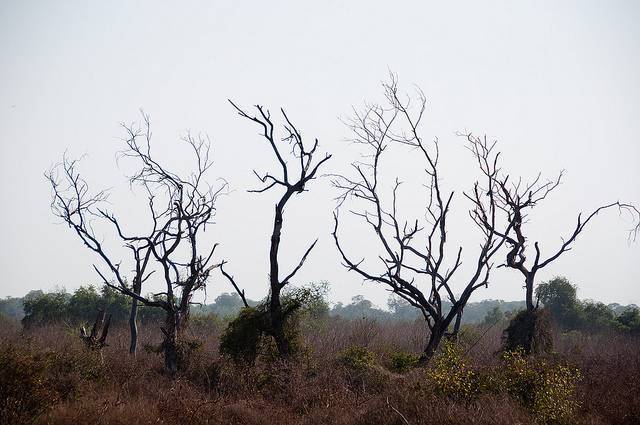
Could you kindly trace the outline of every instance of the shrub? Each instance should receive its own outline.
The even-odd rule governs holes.
[[[551,323],[548,312],[544,309],[538,309],[531,311],[524,310],[517,313],[511,320],[503,335],[503,349],[506,351],[512,351],[522,349],[526,354],[550,352],[553,347],[553,341],[551,331]]]
[[[104,376],[99,354],[74,347],[64,351],[48,351],[25,344],[18,346],[11,344],[4,347],[0,352],[0,423],[6,424],[19,423],[25,423],[51,408],[55,404],[60,401],[69,399],[77,395],[82,381],[100,381]]]
[[[388,362],[388,369],[396,373],[405,373],[416,366],[419,360],[419,356],[417,355],[400,351],[395,351],[390,354]]]
[[[221,354],[226,355],[237,361],[242,361],[250,364],[254,363],[258,355],[263,344],[264,335],[269,325],[268,321],[269,319],[268,314],[262,309],[255,307],[248,307],[242,309],[236,318],[230,321],[227,327],[220,338],[220,350]]]
[[[542,359],[527,359],[522,349],[503,353],[502,358],[504,362],[504,367],[499,369],[498,389],[505,391],[519,401],[534,414],[537,419],[542,422],[568,422],[573,416],[578,406],[578,401],[576,395],[577,384],[581,377],[580,370],[564,365],[553,365]]]
[[[343,351],[339,356],[340,362],[350,369],[357,371],[363,371],[371,367],[375,364],[376,358],[375,354],[366,348],[361,346],[351,346]]]
[[[243,308],[235,319],[231,320],[222,335],[220,341],[220,352],[236,360],[253,364],[258,356],[263,354],[272,359],[277,358],[277,351],[272,337],[269,307],[269,299],[256,306]],[[320,318],[326,316],[328,309],[324,300],[324,294],[326,294],[326,284],[313,284],[309,287],[292,287],[282,294],[281,301],[282,311],[284,318],[284,332],[292,354],[296,355],[302,352],[302,339],[300,333],[300,321],[303,317],[310,318]]]
[[[478,374],[469,367],[461,346],[450,340],[445,340],[441,346],[440,351],[433,357],[431,366],[427,371],[427,379],[436,394],[442,395],[456,399],[470,399],[479,393],[479,385]]]
[[[24,420],[35,417],[50,407],[60,398],[46,379],[47,365],[42,356],[36,356],[14,346],[7,346],[0,353],[0,422],[9,424],[20,423]]]

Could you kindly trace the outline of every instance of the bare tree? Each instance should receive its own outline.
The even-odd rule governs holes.
[[[257,124],[261,130],[261,135],[269,145],[279,165],[279,176],[268,173],[261,175],[254,170],[256,176],[264,186],[260,188],[248,191],[255,193],[262,193],[274,188],[282,188],[283,192],[275,205],[273,228],[270,242],[269,261],[270,266],[269,275],[270,290],[269,295],[269,313],[270,329],[266,330],[274,339],[280,356],[287,359],[291,354],[291,348],[285,334],[285,324],[288,312],[283,308],[281,300],[281,293],[283,289],[294,277],[301,268],[317,242],[317,238],[304,253],[296,266],[286,275],[281,274],[280,267],[279,254],[285,207],[294,195],[298,195],[306,191],[307,184],[315,178],[319,169],[332,156],[327,154],[319,160],[313,161],[318,147],[318,139],[311,144],[305,144],[301,133],[291,121],[283,109],[281,111],[284,121],[284,136],[281,140],[277,140],[274,134],[275,127],[269,111],[260,105],[255,105],[256,115],[249,114],[229,100],[240,116]],[[236,289],[247,307],[243,291],[240,291],[232,276],[221,269],[223,273]],[[284,146],[291,151],[290,156],[294,159],[292,164],[286,161],[283,152],[283,145],[279,142],[285,142]]]
[[[137,164],[137,171],[129,179],[132,186],[142,188],[148,199],[150,231],[132,235],[113,214],[103,208],[108,194],[103,191],[92,194],[77,168],[78,161],[66,157],[46,174],[52,188],[52,211],[72,228],[84,244],[100,258],[107,271],[103,272],[94,264],[94,268],[106,285],[131,298],[131,351],[135,353],[137,337],[136,317],[138,303],[163,309],[166,314],[165,326],[161,328],[164,335],[163,346],[166,369],[174,374],[178,368],[178,345],[188,323],[190,306],[195,292],[204,288],[212,269],[221,266],[211,262],[217,243],[208,248],[203,256],[198,238],[213,221],[216,200],[226,186],[224,182],[215,188],[206,183],[205,176],[213,164],[210,154],[209,139],[195,138],[188,134],[183,140],[195,155],[194,169],[185,177],[171,171],[157,161],[151,150],[151,128],[148,116],[143,114],[143,124],[123,125],[127,135],[121,157],[133,159]],[[134,266],[130,274],[121,268],[122,261],[105,247],[94,231],[93,223],[97,218],[111,224],[119,241],[132,253]],[[158,270],[165,290],[152,296],[142,296],[142,285]],[[130,285],[126,275],[132,276]]]
[[[450,257],[447,253],[447,224],[454,193],[445,193],[441,186],[438,168],[439,154],[437,138],[431,143],[425,142],[420,134],[420,128],[426,104],[424,94],[419,89],[415,99],[398,95],[397,80],[392,74],[390,83],[383,83],[386,99],[385,105],[366,104],[363,112],[354,111],[354,115],[347,123],[353,135],[353,142],[364,146],[367,151],[363,161],[352,163],[353,177],[335,176],[334,185],[341,191],[335,218],[334,239],[346,268],[361,275],[365,280],[382,284],[420,311],[429,329],[428,340],[422,355],[422,361],[428,361],[453,323],[453,334],[457,334],[463,309],[474,291],[488,284],[492,258],[504,242],[504,237],[491,230],[483,230],[483,239],[470,275],[465,278],[458,276],[462,260],[462,246]],[[424,164],[427,180],[425,220],[402,221],[398,209],[398,194],[401,183],[396,177],[389,202],[384,200],[380,179],[381,163],[387,150],[395,145],[409,147],[416,151]],[[352,259],[338,235],[340,211],[348,200],[359,201],[359,208],[351,209],[351,213],[369,227],[380,244],[382,253],[376,266],[369,261]],[[492,196],[494,180],[486,179],[487,187],[483,188],[477,181],[469,198],[473,201],[472,218],[480,217],[494,223],[496,211]],[[497,154],[495,160],[486,164],[491,175],[497,171]],[[463,282],[461,293],[457,296],[453,284],[455,278]],[[417,108],[411,108],[412,101],[417,103]]]
[[[80,339],[91,349],[101,350],[103,347],[107,346],[106,341],[109,329],[111,318],[111,313],[107,317],[105,311],[101,309],[98,312],[90,334],[88,335],[83,325],[80,328]],[[106,315],[106,321],[104,320]]]
[[[492,196],[497,207],[502,213],[498,222],[481,219],[475,223],[486,231],[496,233],[505,238],[508,249],[504,266],[517,270],[523,275],[526,295],[526,307],[529,312],[534,311],[538,306],[533,297],[536,273],[570,250],[578,237],[599,213],[612,209],[631,214],[638,223],[628,236],[633,239],[640,229],[640,213],[634,205],[618,202],[601,205],[587,215],[578,214],[575,226],[567,237],[562,238],[561,245],[547,256],[543,255],[539,242],[533,242],[533,250],[528,243],[525,226],[529,212],[558,188],[562,180],[563,172],[559,173],[557,177],[551,180],[543,180],[540,173],[529,183],[523,181],[521,177],[514,180],[506,173],[495,173],[485,167],[494,144],[488,144],[486,137],[481,138],[465,133],[471,150],[478,161],[481,171],[491,183]],[[509,231],[501,230],[499,226]]]

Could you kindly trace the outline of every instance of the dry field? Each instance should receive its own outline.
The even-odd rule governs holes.
[[[151,350],[161,337],[150,330],[142,332],[139,355],[134,358],[128,355],[128,335],[125,329],[113,329],[103,353],[89,352],[78,338],[76,329],[63,325],[40,328],[24,334],[16,323],[2,323],[0,334],[0,423],[75,424],[509,424],[552,423],[611,424],[640,423],[640,344],[637,338],[621,335],[555,334],[556,353],[547,357],[505,363],[498,353],[501,330],[469,327],[451,353],[443,353],[426,368],[402,370],[402,353],[418,353],[422,344],[422,326],[418,323],[378,323],[368,320],[349,321],[331,317],[325,321],[303,324],[304,348],[297,361],[286,364],[263,357],[252,366],[240,365],[219,356],[217,342],[221,331],[220,326],[194,322],[192,336],[204,342],[193,354],[185,371],[173,380],[163,372],[161,357]]]

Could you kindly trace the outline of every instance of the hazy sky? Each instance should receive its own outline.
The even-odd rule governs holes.
[[[576,214],[619,199],[640,204],[640,9],[637,1],[476,2],[274,1],[265,2],[55,1],[0,1],[0,181],[2,234],[0,296],[20,296],[32,289],[99,283],[91,265],[98,260],[49,212],[50,190],[42,174],[67,150],[71,156],[85,155],[80,170],[94,189],[112,188],[111,208],[130,229],[144,224],[144,197],[131,192],[124,177],[126,167],[116,165],[115,154],[122,147],[120,122],[139,120],[139,107],[151,115],[156,153],[167,163],[178,168],[186,166],[189,157],[178,139],[189,129],[212,137],[216,165],[211,175],[227,178],[234,192],[220,200],[216,226],[207,231],[208,237],[221,243],[219,254],[251,298],[263,297],[267,292],[268,246],[276,193],[248,194],[244,191],[257,185],[251,169],[270,170],[277,164],[254,126],[238,117],[226,101],[228,97],[247,107],[258,102],[274,110],[283,105],[307,138],[318,137],[322,149],[334,154],[325,172],[342,172],[358,152],[344,140],[349,134],[338,118],[349,114],[351,106],[382,98],[380,84],[391,68],[407,90],[418,84],[429,98],[424,137],[440,137],[443,187],[455,191],[451,237],[465,246],[467,263],[473,262],[476,232],[465,213],[469,205],[460,192],[470,188],[476,175],[472,158],[455,132],[464,129],[498,139],[508,171],[530,177],[541,171],[549,177],[566,168],[565,184],[531,217],[530,234],[546,250],[555,249],[575,223]],[[609,302],[640,303],[640,242],[627,244],[629,221],[613,212],[597,218],[569,253],[539,273],[539,281],[561,274],[579,285],[579,296]],[[297,282],[329,280],[334,301],[346,301],[358,293],[384,306],[388,293],[343,270],[330,235],[334,192],[326,179],[313,182],[308,193],[292,201],[286,212],[282,254],[284,270],[292,267],[310,240],[321,238]],[[476,291],[474,298],[524,299],[519,274],[501,268],[493,273],[490,288]],[[376,255],[362,228],[348,227],[342,236],[355,258]],[[424,177],[420,169],[407,169],[405,152],[387,160],[387,171],[419,184]],[[231,288],[217,276],[209,285],[208,300]],[[399,195],[419,200],[425,193],[407,190]],[[107,244],[114,241],[109,230],[100,228]]]

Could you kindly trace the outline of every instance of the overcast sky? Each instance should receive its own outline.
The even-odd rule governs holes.
[[[498,140],[505,166],[512,174],[533,177],[540,171],[551,178],[564,168],[567,178],[555,194],[531,217],[530,234],[546,250],[554,250],[575,224],[576,214],[616,200],[640,203],[640,7],[637,1],[462,2],[290,1],[194,1],[172,2],[148,1],[21,1],[0,2],[0,221],[2,228],[0,296],[21,296],[33,289],[50,289],[58,285],[73,290],[82,284],[99,283],[91,264],[99,262],[49,210],[50,190],[42,174],[67,150],[71,156],[83,156],[81,171],[93,189],[111,188],[110,208],[130,229],[145,226],[145,198],[127,187],[125,167],[114,162],[124,134],[118,123],[138,120],[141,107],[152,117],[155,153],[170,166],[182,169],[190,157],[178,140],[187,130],[211,136],[216,164],[210,178],[225,177],[234,191],[219,200],[217,224],[207,231],[209,239],[220,242],[219,254],[250,298],[262,298],[267,292],[268,246],[276,193],[247,194],[257,184],[251,170],[273,170],[276,163],[255,127],[235,115],[226,98],[247,107],[258,102],[274,111],[283,106],[308,139],[319,138],[322,150],[334,154],[325,172],[343,172],[359,152],[343,140],[350,135],[339,119],[366,100],[381,100],[381,83],[393,69],[405,90],[420,86],[429,100],[423,136],[441,140],[443,187],[455,191],[451,249],[464,244],[466,263],[473,262],[476,229],[470,225],[462,192],[470,188],[476,176],[475,164],[455,131],[471,131]],[[627,243],[628,218],[612,212],[597,218],[570,252],[537,275],[540,281],[562,274],[578,285],[580,297],[612,302],[640,304],[640,242]],[[384,307],[388,293],[342,269],[330,235],[335,194],[326,179],[314,181],[306,194],[292,201],[286,212],[281,265],[286,270],[293,266],[310,241],[320,239],[296,283],[329,280],[332,301],[346,301],[359,293]],[[524,299],[520,275],[500,268],[494,272],[489,288],[477,291],[472,298]],[[375,258],[376,252],[362,228],[348,227],[342,237],[353,256]],[[405,166],[408,153],[399,151],[386,161],[387,172],[417,184],[424,180],[422,169]],[[231,289],[217,276],[209,284],[207,300]],[[407,189],[399,195],[418,201],[425,193]],[[109,229],[100,228],[106,244],[115,242]],[[423,212],[411,210],[406,215],[422,216]]]

